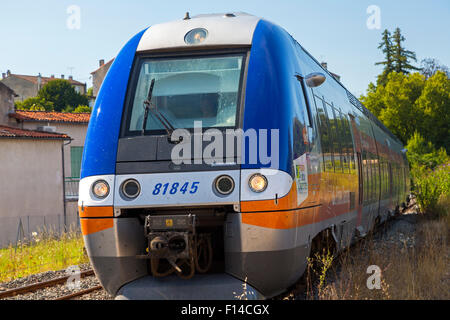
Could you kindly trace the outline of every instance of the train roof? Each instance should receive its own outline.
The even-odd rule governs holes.
[[[257,24],[261,18],[242,12],[232,12],[234,13],[216,14],[205,14],[194,16],[188,19],[182,19],[170,22],[153,25],[145,31],[139,43],[137,50],[138,52],[165,49],[184,48],[195,46],[197,47],[227,45],[238,45],[242,46],[246,45],[250,46],[252,42],[253,34]],[[184,40],[187,33],[196,28],[202,28],[207,30],[208,35],[202,43],[194,45],[187,44]]]

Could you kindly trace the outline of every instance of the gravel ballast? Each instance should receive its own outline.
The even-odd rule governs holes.
[[[79,287],[71,290],[67,284],[61,284],[37,290],[33,292],[13,296],[2,299],[3,300],[52,300],[58,298],[86,289],[100,285],[98,280],[95,275],[81,278],[80,279]],[[60,270],[56,271],[50,271],[33,275],[8,282],[0,284],[0,292],[7,290],[21,287],[54,279],[63,277],[67,275],[66,270]],[[110,300],[114,298],[107,293],[103,288],[102,290],[98,290],[82,296],[73,298],[75,300]],[[85,271],[91,269],[89,264],[79,266],[81,271]]]

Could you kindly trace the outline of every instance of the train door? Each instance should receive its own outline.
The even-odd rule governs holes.
[[[363,193],[363,179],[362,162],[362,158],[361,154],[362,150],[360,133],[358,129],[356,123],[355,118],[352,114],[348,114],[350,115],[352,131],[354,139],[356,155],[357,155],[358,179],[358,202],[356,205],[357,213],[356,228],[361,236],[363,232],[362,227],[362,220],[363,198],[364,194]]]

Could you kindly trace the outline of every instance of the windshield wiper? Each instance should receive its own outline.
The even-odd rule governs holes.
[[[145,109],[143,125],[141,134],[144,135],[145,133],[145,129],[148,118],[149,110],[153,115],[164,127],[168,135],[169,142],[176,143],[181,141],[181,139],[178,141],[171,141],[171,137],[175,129],[166,117],[160,112],[155,104],[151,103],[151,102],[155,81],[154,77],[151,82],[147,98],[144,102],[144,109]]]
[[[151,102],[153,91],[155,80],[156,79],[152,79],[148,93],[147,99],[144,102],[144,116],[142,128],[141,132],[141,136],[145,134],[145,129],[147,122],[148,118],[148,114],[151,106]]]

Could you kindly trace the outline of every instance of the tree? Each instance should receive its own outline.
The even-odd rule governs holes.
[[[50,81],[44,85],[40,91],[39,90],[38,96],[46,101],[52,102],[54,106],[54,111],[72,110],[80,105],[87,105],[89,102],[87,97],[76,92],[70,83],[66,80],[60,79]]]
[[[383,104],[378,118],[405,144],[413,134],[415,130],[421,131],[423,124],[423,112],[417,106],[416,101],[420,96],[425,84],[425,80],[423,76],[418,73],[407,75],[401,73],[393,72],[388,75],[388,81],[385,87],[380,87],[379,94],[382,99]]]
[[[92,108],[88,106],[84,105],[81,105],[79,106],[72,111],[74,113],[90,113],[92,112]]]
[[[378,49],[381,49],[384,55],[384,61],[375,63],[375,65],[383,65],[384,67],[383,71],[377,78],[377,86],[382,85],[382,86],[386,85],[389,74],[394,71],[398,73],[408,74],[411,71],[417,71],[421,69],[411,65],[410,60],[417,61],[415,53],[404,48],[402,44],[405,40],[405,38],[401,33],[401,29],[397,28],[392,36],[386,28],[382,34],[382,40],[379,44]]]
[[[421,72],[426,78],[427,79],[435,74],[436,74],[437,71],[441,71],[445,73],[447,77],[449,77],[450,79],[450,71],[448,67],[444,65],[441,65],[439,61],[437,59],[431,58],[426,58],[421,61]]]
[[[386,85],[375,87],[372,83],[369,87],[366,94],[360,98],[364,105],[376,116],[405,144],[413,136],[415,131],[428,139],[438,148],[443,147],[448,151],[450,147],[450,133],[449,129],[450,117],[450,79],[442,72],[438,71],[435,75],[426,80],[424,76],[418,73],[406,74],[393,72],[389,74]]]
[[[423,113],[423,121],[422,125],[423,129],[422,133],[428,139],[437,147],[444,147],[447,151],[450,150],[450,80],[445,73],[441,71],[437,71],[434,75],[429,78],[426,82],[421,95],[416,102],[418,107]]]
[[[375,65],[383,65],[384,67],[383,72],[378,76],[377,83],[379,85],[385,85],[387,78],[388,74],[394,70],[393,62],[392,57],[393,56],[392,49],[391,33],[390,33],[386,28],[382,34],[382,43],[381,41],[377,49],[381,49],[385,57],[385,60],[380,62],[375,63]]]
[[[39,111],[52,111],[54,110],[54,106],[53,102],[47,101],[44,99],[40,97],[31,97],[21,102],[19,101],[15,103],[15,105],[16,109],[20,110]]]
[[[366,95],[367,96],[361,95],[359,99],[375,116],[379,118],[382,110],[385,108],[385,104],[383,100],[384,94],[384,85],[387,84],[376,86],[371,82],[368,87]],[[385,81],[387,83],[387,76]]]
[[[408,74],[412,70],[419,71],[420,69],[410,64],[410,60],[417,61],[416,54],[412,51],[407,50],[402,46],[402,42],[406,40],[402,34],[400,28],[396,28],[396,29],[392,37],[393,44],[392,49],[392,57],[394,70],[398,73]]]
[[[366,96],[361,96],[362,103],[390,129],[403,143],[407,142],[417,128],[421,126],[422,118],[420,111],[415,103],[420,96],[425,85],[425,81],[424,77],[417,73],[410,75],[405,75],[401,73],[391,72],[388,76],[385,85],[376,87],[369,85]]]

